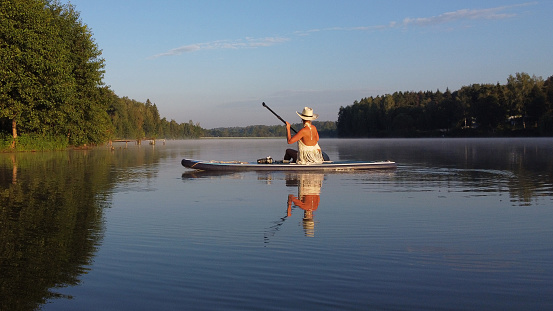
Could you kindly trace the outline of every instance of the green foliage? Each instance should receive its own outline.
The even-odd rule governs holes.
[[[203,128],[201,128],[199,123],[194,124],[190,119],[188,123],[178,123],[174,120],[168,121],[164,117],[160,122],[160,126],[159,137],[162,138],[175,139],[198,138],[204,135],[205,131]]]
[[[66,149],[69,145],[69,141],[67,137],[63,136],[55,136],[36,134],[32,133],[30,134],[25,134],[18,136],[15,140],[15,146],[16,147],[12,148],[13,137],[8,135],[0,135],[0,152],[13,151],[41,151],[58,150],[62,150]]]
[[[194,124],[191,120],[187,123],[178,123],[173,120],[167,122],[166,118],[161,119],[156,104],[152,104],[149,99],[144,103],[133,100],[126,97],[120,98],[109,90],[105,90],[105,96],[108,102],[108,112],[111,124],[113,125],[113,130],[110,136],[114,139],[131,139],[154,138],[176,139],[197,138],[203,135],[204,130],[198,124]]]
[[[251,125],[253,126],[241,127],[217,128],[211,129],[206,131],[206,136],[213,137],[278,137],[286,135],[286,129],[282,126]]]
[[[313,121],[312,123],[317,129],[320,137],[326,138],[335,137],[337,136],[336,126],[336,122],[332,121]],[[301,128],[301,124],[300,126],[299,124],[297,128]]]
[[[452,93],[448,90],[444,93],[439,91],[399,92],[382,96],[364,98],[346,107],[340,107],[338,116],[337,129],[339,137],[423,136],[452,135],[484,135],[492,133],[505,135],[518,134],[535,135],[539,127],[542,135],[550,135],[553,126],[551,116],[553,112],[553,76],[544,82],[541,78],[518,72],[515,76],[509,76],[505,85],[477,84],[466,86]]]
[[[60,84],[71,86],[73,82],[69,75],[68,52],[64,47],[64,41],[57,35],[57,30],[53,21],[54,17],[49,10],[44,9],[45,3],[41,1],[9,1],[3,0],[0,4],[0,73],[2,80],[0,87],[0,117],[5,117],[20,123],[23,130],[39,130],[41,125],[41,114],[35,111],[46,111],[55,107],[55,99],[64,99],[68,95],[65,88],[59,88]]]
[[[11,149],[13,138],[12,136],[4,135],[0,134],[0,151],[6,151]]]
[[[103,73],[104,61],[99,57],[101,53],[92,39],[92,35],[89,29],[81,23],[79,15],[71,5],[62,5],[55,1],[28,0],[22,1],[0,0],[0,74],[2,78],[0,85],[0,117],[11,121],[13,135],[15,139],[18,133],[51,136],[66,136],[72,145],[80,145],[90,143],[99,143],[107,139],[111,125],[107,116],[105,104],[100,95]]]

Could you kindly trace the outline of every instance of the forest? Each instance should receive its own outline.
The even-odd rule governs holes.
[[[363,98],[349,106],[339,108],[337,126],[338,137],[397,137],[464,136],[553,136],[553,75],[544,81],[541,77],[531,76],[526,73],[517,73],[508,77],[506,84],[473,84],[452,92],[448,89],[444,92],[419,91],[397,92],[380,96]]]
[[[197,122],[195,125],[191,119],[188,123],[178,123],[174,120],[168,121],[165,117],[161,118],[159,112],[155,103],[151,103],[149,99],[144,103],[133,100],[126,97],[120,98],[112,92],[107,112],[111,121],[112,131],[109,136],[112,138],[149,138],[175,139],[198,138],[203,136],[205,131]]]
[[[0,0],[0,150],[25,150],[64,149],[69,146],[77,146],[101,144],[111,139],[122,138],[137,139],[147,137],[182,138],[202,136],[203,129],[192,121],[180,124],[160,117],[156,105],[149,102],[143,103],[116,95],[103,81],[105,62],[89,28],[80,20],[80,15],[71,4],[61,4],[56,0]]]

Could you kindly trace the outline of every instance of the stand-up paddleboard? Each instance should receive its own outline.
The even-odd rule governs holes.
[[[285,163],[281,161],[270,163],[247,162],[235,161],[205,161],[189,159],[182,159],[181,164],[186,168],[209,171],[344,171],[363,170],[386,169],[397,169],[397,163],[389,161],[375,161],[371,162],[355,161],[326,161],[321,164],[314,164],[304,165],[292,163]]]

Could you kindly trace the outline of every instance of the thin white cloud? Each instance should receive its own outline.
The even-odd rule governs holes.
[[[463,9],[451,12],[444,13],[437,16],[418,18],[406,18],[400,23],[395,23],[395,26],[407,27],[410,26],[429,26],[465,20],[497,20],[511,18],[518,15],[515,13],[508,13],[504,11],[516,7],[526,6],[535,4],[535,2],[530,3],[526,3],[508,6],[502,6],[493,8],[481,9]]]
[[[312,29],[308,30],[296,31],[293,33],[299,36],[307,36],[313,33],[319,32],[325,30],[323,29]]]
[[[204,50],[233,49],[249,48],[266,47],[278,44],[289,41],[289,38],[279,37],[251,38],[249,37],[242,40],[234,40],[236,41],[224,40],[216,41],[204,43],[197,43],[183,46],[152,56],[152,58],[157,58],[165,56],[169,56],[180,55],[186,53]]]
[[[409,17],[405,18],[401,21],[392,21],[386,25],[361,26],[357,27],[335,27],[297,31],[293,33],[298,36],[308,36],[315,33],[329,31],[375,31],[396,28],[421,27],[431,26],[456,22],[460,21],[481,20],[498,20],[512,18],[519,15],[508,11],[514,8],[528,6],[537,4],[537,2],[527,2],[513,5],[482,9],[463,9],[455,11],[443,13],[437,16],[413,18]],[[246,37],[248,38],[237,40],[225,40],[202,43],[198,43],[182,46],[153,56],[150,58],[157,58],[165,56],[173,56],[203,50],[234,49],[268,47],[290,41],[290,38],[284,37],[276,37],[254,38]]]
[[[302,31],[295,31],[294,34],[300,36],[307,36],[314,33],[326,31],[363,31],[380,30],[389,27],[382,25],[377,25],[375,26],[369,26],[347,27],[334,27],[319,29],[313,29]]]
[[[383,30],[392,28],[419,27],[436,25],[449,23],[466,20],[496,20],[512,18],[517,16],[517,13],[507,13],[509,9],[537,4],[537,2],[529,2],[507,6],[502,6],[493,8],[481,9],[463,9],[444,13],[436,16],[413,18],[408,17],[402,20],[401,22],[393,21],[386,25],[361,26],[357,27],[336,27],[321,29],[316,29],[305,31],[297,31],[296,34],[301,35],[308,35],[315,32],[328,31],[368,31]]]

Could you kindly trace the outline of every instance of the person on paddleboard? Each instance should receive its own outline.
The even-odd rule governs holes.
[[[313,108],[305,107],[302,112],[303,113],[296,112],[303,121],[303,128],[297,132],[293,137],[290,131],[291,127],[290,123],[286,121],[287,139],[288,144],[298,143],[298,150],[291,149],[287,149],[284,158],[285,161],[295,162],[298,164],[319,164],[324,162],[322,151],[318,144],[319,136],[317,129],[310,121],[317,119],[318,115],[313,113]]]

